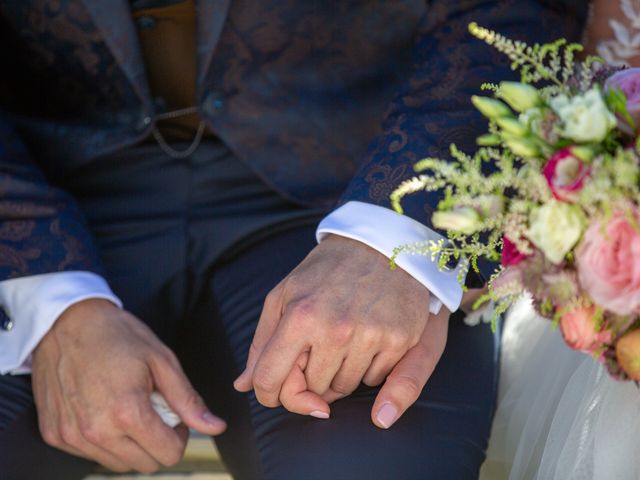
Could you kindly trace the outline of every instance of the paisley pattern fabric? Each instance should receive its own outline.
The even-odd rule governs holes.
[[[353,199],[387,206],[389,192],[412,173],[411,163],[427,155],[446,155],[452,141],[470,150],[483,125],[468,99],[485,82],[510,77],[509,62],[466,33],[471,20],[522,40],[542,42],[559,37],[578,38],[586,16],[587,2],[575,0],[433,0],[347,0],[339,2],[296,0],[198,0],[197,94],[201,114],[213,132],[270,185],[286,197],[303,205],[325,206]],[[58,187],[79,168],[91,168],[98,157],[145,139],[154,123],[154,101],[149,92],[136,31],[127,0],[4,0],[0,5],[0,112],[0,184],[2,191],[0,242],[0,278],[73,269],[100,270],[86,229],[73,201]],[[429,209],[438,198],[416,196],[407,202],[407,213],[428,225]]]

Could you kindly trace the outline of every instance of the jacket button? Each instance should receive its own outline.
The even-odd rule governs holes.
[[[203,108],[206,113],[212,116],[219,114],[223,110],[224,106],[224,100],[223,95],[219,92],[211,92],[206,96]]]
[[[14,323],[12,319],[8,316],[4,308],[0,307],[0,329],[6,331],[10,331],[14,328]]]
[[[138,119],[135,124],[135,128],[138,132],[142,132],[145,131],[152,121],[152,118],[144,113],[138,118]]]

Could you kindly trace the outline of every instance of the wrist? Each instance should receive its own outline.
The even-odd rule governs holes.
[[[34,355],[39,347],[49,339],[61,334],[73,333],[79,328],[88,324],[95,325],[100,319],[113,317],[114,313],[119,313],[122,311],[120,307],[111,301],[101,298],[89,298],[74,303],[64,310],[56,320],[49,331],[43,338],[38,346],[34,351]]]

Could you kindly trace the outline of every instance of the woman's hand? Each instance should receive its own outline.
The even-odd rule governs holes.
[[[384,404],[391,403],[397,412],[395,419],[415,400],[444,349],[448,313],[437,316],[427,329],[429,296],[427,289],[401,269],[391,270],[387,258],[359,242],[336,236],[330,236],[314,249],[304,261],[268,295],[250,351],[246,369],[236,381],[236,388],[242,391],[254,390],[259,401],[265,406],[274,407],[282,404],[291,411],[327,418],[330,413],[329,403],[352,393],[362,382],[371,386],[379,385],[388,379],[374,406],[373,419],[378,426],[389,426],[390,414],[379,418]]]

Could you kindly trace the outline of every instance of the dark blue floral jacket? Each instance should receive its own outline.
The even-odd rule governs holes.
[[[352,199],[388,206],[390,192],[413,173],[411,164],[427,155],[446,155],[452,141],[470,150],[484,123],[468,101],[481,83],[513,77],[506,59],[467,34],[467,25],[473,21],[527,42],[543,42],[560,37],[578,40],[585,19],[588,2],[572,0],[197,0],[198,50],[198,103],[209,128],[281,194],[301,204],[329,206]],[[154,121],[154,108],[127,0],[1,0],[0,5],[0,279],[65,270],[101,270],[88,230],[73,198],[49,180],[90,164],[96,157],[138,142],[148,135]],[[426,224],[436,198],[418,195],[406,201],[407,213]]]

